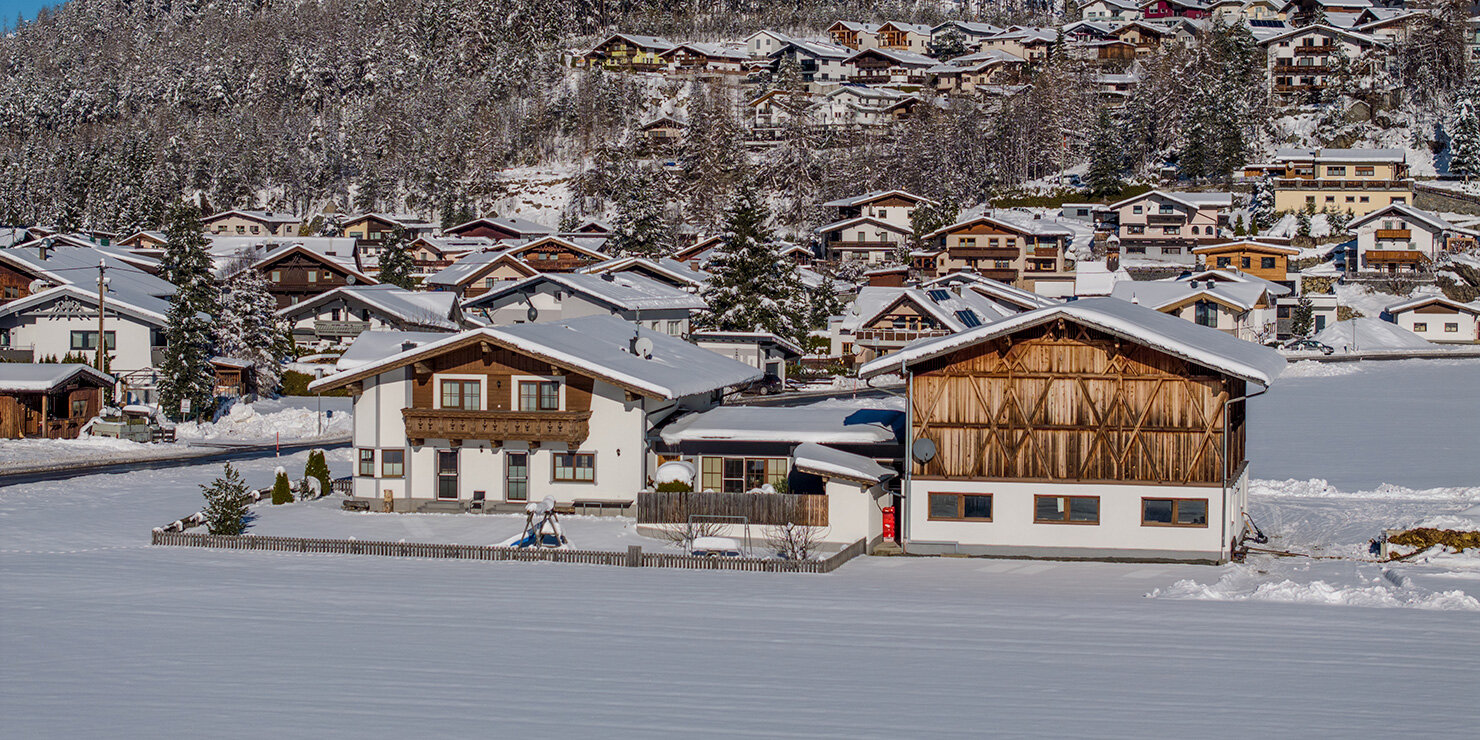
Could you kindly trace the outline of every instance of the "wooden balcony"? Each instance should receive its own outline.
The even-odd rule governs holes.
[[[948,247],[948,253],[950,257],[960,259],[991,259],[1014,260],[1020,256],[1019,250],[1015,248],[965,247]]]
[[[1280,189],[1317,189],[1340,190],[1411,190],[1411,180],[1401,180],[1373,179],[1368,180],[1356,179],[1318,179],[1296,178],[1280,178],[1275,180],[1275,188]]]
[[[838,250],[867,250],[894,249],[899,247],[902,242],[879,241],[835,241],[827,243],[827,249]]]
[[[1324,45],[1302,46],[1296,46],[1293,50],[1294,54],[1298,56],[1305,55],[1323,55],[1336,53],[1336,46],[1333,44],[1322,44]]]
[[[1374,231],[1376,240],[1402,240],[1406,241],[1411,239],[1411,230],[1407,229],[1378,229]]]
[[[1367,263],[1420,263],[1428,260],[1424,253],[1418,251],[1396,250],[1368,250],[1364,256]]]
[[[1003,282],[1010,283],[1014,281],[1018,278],[1018,271],[1014,269],[979,268],[975,271],[981,276]]]
[[[314,332],[316,336],[337,338],[344,337],[356,337],[371,327],[368,321],[322,320],[316,320],[314,324]]]
[[[1033,248],[1032,257],[1049,258],[1053,258],[1058,256],[1058,251],[1057,247],[1051,246],[1038,246]]]
[[[1147,223],[1151,225],[1163,226],[1168,225],[1184,225],[1187,221],[1186,215],[1181,213],[1170,213],[1168,214],[1158,213],[1147,214]]]
[[[406,435],[416,446],[428,439],[471,440],[484,440],[496,443],[507,441],[547,442],[564,442],[571,445],[578,445],[588,437],[590,412],[557,412],[473,411],[406,408],[403,412]]]
[[[904,329],[882,328],[861,328],[854,333],[854,342],[866,344],[889,343],[908,343],[924,338],[942,336],[950,333],[944,330],[934,329]]]
[[[700,492],[639,492],[637,496],[637,521],[641,524],[687,524],[692,516],[703,520],[706,516],[725,523],[746,523],[752,525],[770,525],[793,524],[816,527],[828,526],[828,495]]]

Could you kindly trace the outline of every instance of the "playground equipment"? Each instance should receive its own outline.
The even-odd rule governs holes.
[[[526,505],[526,526],[523,534],[508,546],[520,548],[538,547],[555,548],[565,546],[568,542],[559,523],[554,496],[548,496],[539,502],[532,502]]]

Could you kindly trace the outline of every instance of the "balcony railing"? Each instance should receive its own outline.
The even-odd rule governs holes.
[[[1375,238],[1379,240],[1407,240],[1411,239],[1411,230],[1407,229],[1377,229],[1375,232]]]
[[[864,249],[890,249],[897,248],[901,243],[886,241],[834,241],[827,244],[827,248],[837,250]]]
[[[1321,179],[1291,178],[1281,178],[1275,180],[1275,187],[1282,189],[1330,189],[1407,190],[1411,188],[1411,180],[1379,180]]]
[[[994,259],[1013,260],[1020,256],[1019,250],[1014,248],[970,247],[959,246],[948,248],[948,252],[951,257],[961,259],[975,258],[980,259]]]
[[[1394,262],[1405,263],[1420,263],[1428,259],[1424,253],[1417,251],[1393,250],[1368,250],[1363,254],[1367,263],[1390,263]]]
[[[314,324],[315,335],[321,337],[356,337],[370,328],[370,323],[366,321],[332,320],[316,320]]]
[[[1323,44],[1325,45],[1305,46],[1296,46],[1293,50],[1295,55],[1317,55],[1334,54],[1336,51],[1336,46],[1332,44]]]
[[[856,331],[854,337],[855,343],[906,343],[924,338],[942,336],[951,333],[945,330],[933,329],[903,329],[881,328],[863,328]]]
[[[407,408],[403,412],[406,435],[416,445],[427,439],[506,441],[557,442],[578,445],[588,437],[590,412],[553,412],[477,411]]]

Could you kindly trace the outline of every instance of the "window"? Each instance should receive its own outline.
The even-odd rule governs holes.
[[[1144,210],[1143,206],[1139,205],[1135,205],[1133,208],[1133,214],[1142,214]]]
[[[277,270],[273,270],[271,273],[270,280],[275,283],[281,282],[281,271]]]
[[[440,384],[441,402],[440,407],[445,410],[481,410],[480,394],[481,382],[474,380],[442,380]]]
[[[404,450],[400,449],[382,451],[382,477],[389,478],[399,478],[404,476]]]
[[[1175,214],[1175,208],[1170,204],[1161,204],[1158,210],[1159,214]]]
[[[1216,267],[1221,268],[1225,268],[1231,266],[1231,257],[1223,257],[1221,256],[1216,258]]]
[[[1240,266],[1242,269],[1246,269],[1250,268],[1251,264],[1251,258],[1247,256],[1242,256],[1240,259]]]
[[[519,410],[524,411],[554,411],[560,409],[559,396],[559,381],[519,381]]]
[[[595,482],[595,453],[561,453],[557,452],[553,454],[554,477],[555,481]]]
[[[1375,170],[1373,166],[1355,166],[1355,175],[1359,177],[1371,177],[1375,175]]]
[[[1368,196],[1359,196],[1359,203],[1370,203],[1370,197]]]
[[[1450,322],[1446,322],[1444,325],[1444,331],[1447,333],[1457,333],[1459,329],[1458,323]]]
[[[508,452],[505,457],[506,465],[506,475],[505,498],[509,501],[526,501],[528,497],[528,452]]]
[[[359,459],[359,463],[358,474],[363,477],[373,477],[375,473],[375,451],[372,449],[361,449],[358,451]]]
[[[1127,233],[1135,235],[1144,234],[1145,232],[1145,225],[1127,225]]]
[[[306,278],[309,283],[316,283],[318,278],[318,273],[314,270],[308,270],[306,273]]]
[[[1327,175],[1330,177],[1346,177],[1346,166],[1327,166]]]
[[[1143,526],[1162,526],[1207,527],[1208,500],[1204,499],[1169,499],[1143,498]]]
[[[1216,328],[1218,323],[1216,304],[1209,301],[1199,301],[1194,304],[1195,322],[1199,325],[1212,328]]]
[[[75,350],[97,350],[98,333],[94,331],[72,331],[70,335],[70,349]],[[106,331],[105,336],[106,350],[116,350],[116,337],[114,331]]]
[[[1161,232],[1165,235],[1176,235],[1180,234],[1180,226],[1164,226]]]
[[[1040,496],[1035,496],[1035,522],[1043,523],[1099,524],[1099,497]]]
[[[73,399],[70,403],[70,417],[75,418],[85,416],[87,409],[87,399]]]
[[[928,519],[935,520],[959,520],[992,521],[992,494],[930,493]]]
[[[493,288],[496,282],[496,279],[492,277],[489,277],[484,279],[484,288]]]
[[[0,348],[9,348],[11,345],[11,337],[9,329],[0,329]]]
[[[975,237],[962,237],[958,239],[958,245],[963,248],[971,248],[975,247],[976,240]]]
[[[1276,269],[1276,259],[1272,257],[1260,257],[1260,268],[1268,270],[1269,269]]]
[[[789,466],[788,458],[752,458],[704,456],[701,465],[701,488],[720,492],[741,493],[769,484],[775,485],[786,480]]]
[[[458,499],[458,450],[437,450],[437,499]]]
[[[1415,333],[1426,332],[1427,330],[1427,322],[1415,322],[1413,325],[1413,330]]]

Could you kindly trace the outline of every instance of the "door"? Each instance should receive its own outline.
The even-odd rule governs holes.
[[[458,498],[458,450],[438,450],[437,455],[437,499],[442,500],[454,500]]]
[[[506,464],[505,496],[507,501],[516,502],[526,501],[528,497],[528,452],[505,452]]]

